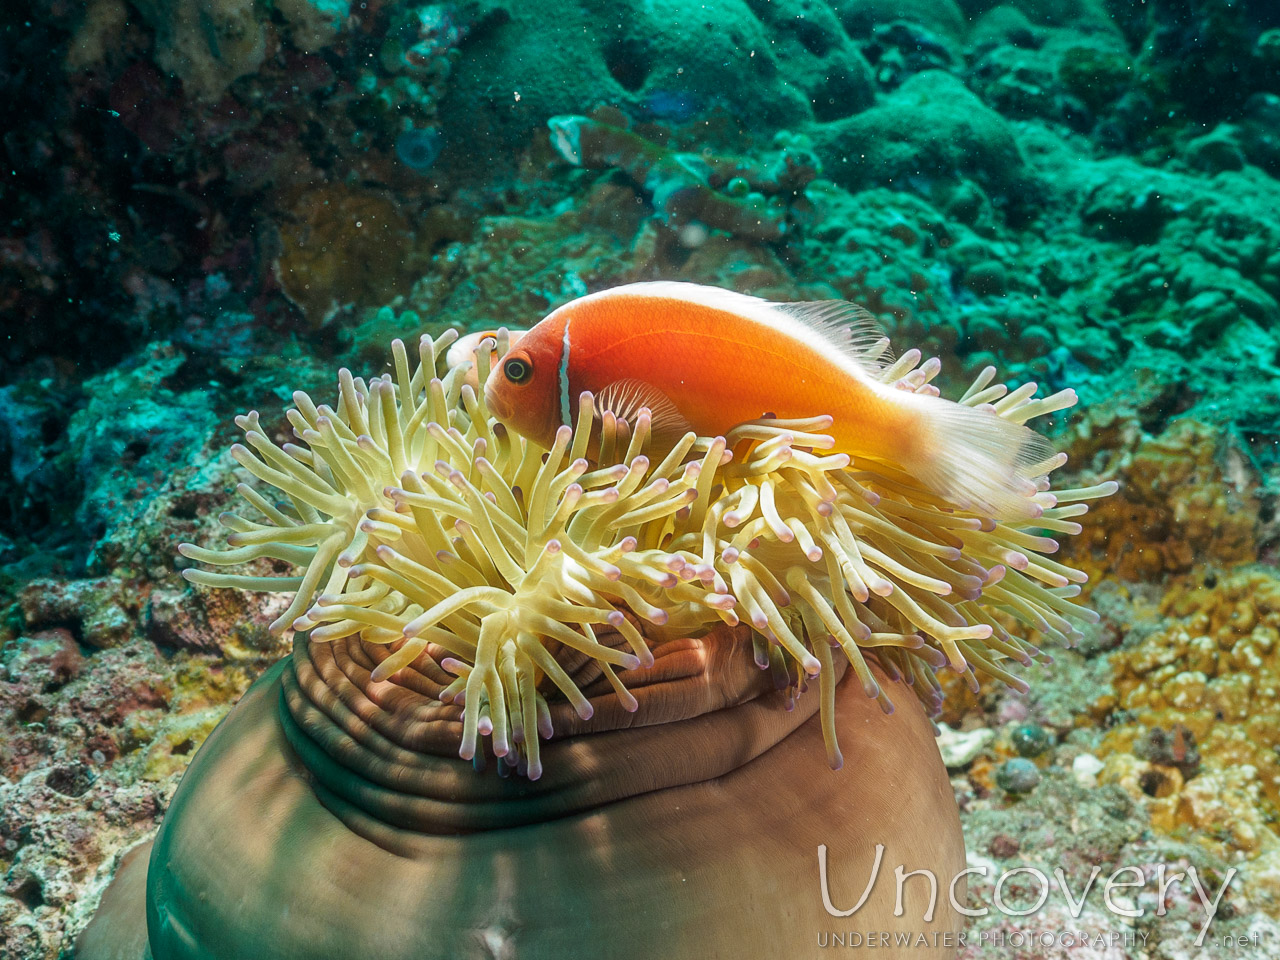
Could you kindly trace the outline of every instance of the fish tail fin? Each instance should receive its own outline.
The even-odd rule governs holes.
[[[967,406],[937,397],[918,397],[919,422],[912,462],[904,465],[920,481],[958,507],[995,519],[1030,519],[1040,516],[1044,507],[1034,499],[1039,491],[1036,481],[1050,470],[1057,454],[1049,441],[1025,426],[1003,419],[989,406]]]

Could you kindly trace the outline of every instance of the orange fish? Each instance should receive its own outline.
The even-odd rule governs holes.
[[[499,329],[489,329],[462,335],[450,345],[446,353],[446,366],[451,368],[465,362],[475,363],[478,349],[484,339],[491,338],[496,342],[499,336]],[[509,343],[513,348],[526,331],[513,329],[508,331]],[[491,362],[496,363],[496,350],[491,355]]]
[[[1031,499],[1053,449],[1042,436],[996,415],[989,407],[973,407],[901,389],[878,379],[881,367],[872,348],[884,337],[873,318],[858,306],[840,301],[776,303],[726,290],[688,283],[654,282],[627,285],[582,297],[555,310],[523,336],[488,380],[486,398],[492,413],[517,432],[549,448],[559,426],[575,422],[579,395],[591,390],[599,407],[630,421],[642,406],[651,411],[654,435],[679,435],[688,430],[713,437],[769,413],[783,419],[832,415],[836,451],[895,465],[956,506],[994,517],[1035,517],[1042,511]]]
[[[451,368],[463,363],[469,363],[470,367],[464,375],[464,382],[476,390],[478,386],[478,375],[477,366],[479,347],[485,339],[492,339],[496,342],[499,338],[499,330],[489,329],[462,335],[447,348],[445,366]],[[526,331],[520,330],[508,330],[508,345],[514,348]],[[490,352],[489,360],[491,369],[498,361],[497,349]]]

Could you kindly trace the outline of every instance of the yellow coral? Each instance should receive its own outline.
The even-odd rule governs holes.
[[[1111,729],[1103,743],[1107,766],[1101,779],[1121,784],[1135,796],[1145,795],[1156,827],[1169,832],[1186,832],[1221,855],[1254,857],[1280,849],[1275,823],[1280,814],[1280,733],[1280,579],[1269,571],[1241,570],[1224,577],[1187,578],[1171,586],[1159,610],[1173,620],[1134,647],[1113,655],[1114,695],[1098,702],[1098,712],[1129,711],[1133,720]],[[1203,767],[1187,780],[1177,769],[1133,757],[1137,742],[1149,728],[1173,729],[1183,725],[1199,747]]]
[[[1192,419],[1178,420],[1158,437],[1123,438],[1125,424],[1099,424],[1096,435],[1075,445],[1076,454],[1087,458],[1093,449],[1115,451],[1136,443],[1136,449],[1118,466],[1125,478],[1120,494],[1099,505],[1094,521],[1072,548],[1073,558],[1092,575],[1106,573],[1137,582],[1189,570],[1198,556],[1212,556],[1221,563],[1245,561],[1256,555],[1253,527],[1257,511],[1256,496],[1246,483],[1223,467],[1222,432]]]

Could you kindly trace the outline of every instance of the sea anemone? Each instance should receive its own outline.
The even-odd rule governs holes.
[[[564,666],[567,657],[592,660],[626,710],[638,703],[615,671],[653,666],[652,643],[704,634],[717,625],[751,624],[755,662],[795,695],[817,683],[828,762],[841,766],[834,711],[837,649],[856,674],[861,690],[889,713],[893,705],[863,653],[868,649],[891,679],[903,679],[930,708],[940,700],[935,670],[949,666],[976,687],[978,672],[1025,690],[1006,664],[1045,658],[1036,645],[1009,632],[1015,621],[1067,644],[1080,635],[1070,620],[1097,618],[1072,602],[1086,576],[1047,557],[1059,547],[1046,533],[1076,533],[1088,500],[1112,492],[1111,483],[1050,493],[1048,475],[1066,460],[1061,454],[1040,463],[1033,521],[1002,522],[955,509],[893,466],[831,453],[830,418],[752,420],[715,439],[688,434],[667,449],[653,445],[646,411],[631,424],[600,411],[584,393],[575,427],[561,427],[547,452],[494,421],[485,406],[483,384],[509,342],[504,331],[477,349],[474,387],[463,364],[447,369],[444,360],[456,335],[421,339],[414,368],[402,341],[392,344],[393,372],[367,381],[341,371],[336,410],[298,392],[287,415],[298,443],[277,444],[264,432],[256,411],[237,419],[248,443],[231,448],[237,463],[288,499],[284,506],[243,483],[237,490],[263,519],[224,515],[230,549],[216,552],[183,543],[184,557],[221,567],[269,558],[291,564],[300,572],[280,577],[186,569],[187,580],[208,586],[293,592],[293,601],[271,629],[309,631],[313,644],[353,637],[395,648],[372,669],[371,682],[387,681],[422,658],[454,678],[435,693],[440,702],[464,704],[460,757],[480,760],[479,737],[489,736],[493,755],[534,780],[543,772],[539,741],[554,735],[551,701],[561,696],[585,722],[594,707]],[[961,399],[1019,424],[1074,404],[1070,390],[1037,400],[1034,383],[1007,392],[987,367]],[[902,389],[932,393],[941,364],[912,349],[881,374]],[[603,644],[601,630],[623,641]]]
[[[195,584],[293,593],[274,631],[296,630],[293,653],[260,678],[193,758],[150,851],[127,860],[78,946],[85,960],[281,956],[330,960],[490,957],[800,955],[798,936],[830,924],[828,888],[843,906],[866,886],[858,926],[896,936],[949,936],[936,953],[947,958],[962,926],[964,844],[954,797],[923,706],[937,706],[940,668],[1022,684],[1005,667],[1042,656],[1014,625],[1071,643],[1081,574],[1046,557],[1107,485],[1050,494],[1047,476],[1064,458],[1046,459],[1026,523],[1003,523],[955,509],[898,469],[832,452],[828,418],[743,423],[723,437],[654,438],[645,412],[626,423],[583,396],[577,423],[542,451],[488,416],[482,386],[510,340],[504,332],[475,343],[423,338],[415,364],[397,341],[390,374],[365,381],[342,371],[336,409],[297,393],[288,416],[298,443],[275,443],[252,412],[238,421],[247,438],[232,456],[273,492],[239,486],[258,519],[227,515],[229,549],[180,548],[207,568],[251,564],[243,573],[187,569]],[[986,369],[962,400],[1019,422],[1071,405],[1070,391],[1037,400],[1032,384],[1007,393]],[[961,882],[933,907],[927,883],[865,885],[880,860]],[[911,351],[882,374],[901,389],[929,392],[941,364]],[[840,738],[857,778],[822,776],[822,766],[842,763]],[[489,754],[504,777],[475,776]]]

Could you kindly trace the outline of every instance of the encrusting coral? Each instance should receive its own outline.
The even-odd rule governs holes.
[[[301,445],[271,441],[254,412],[237,419],[248,443],[231,448],[236,461],[292,504],[282,507],[244,483],[237,490],[264,520],[223,514],[230,550],[214,551],[183,543],[181,553],[204,564],[228,566],[268,557],[294,564],[302,574],[280,577],[186,569],[187,580],[208,586],[295,593],[273,630],[309,630],[312,642],[358,636],[375,644],[400,644],[373,672],[373,682],[388,680],[425,655],[456,677],[439,698],[465,705],[460,757],[474,758],[482,734],[503,763],[535,779],[541,774],[538,740],[552,736],[548,698],[558,691],[585,721],[593,708],[560,663],[563,648],[594,658],[627,710],[637,703],[613,671],[653,664],[647,641],[703,635],[718,624],[752,624],[756,663],[796,693],[817,679],[828,761],[841,765],[834,715],[837,647],[847,658],[863,690],[888,713],[893,707],[862,654],[868,648],[891,678],[906,680],[928,706],[940,698],[934,670],[948,665],[976,687],[975,670],[1025,689],[1004,663],[1046,659],[1036,644],[1009,633],[1010,618],[1067,644],[1079,635],[1068,618],[1095,618],[1072,602],[1086,576],[1047,557],[1059,546],[1043,532],[1076,533],[1088,500],[1113,492],[1114,483],[1050,493],[1047,474],[1066,460],[1061,454],[1043,463],[1034,520],[1004,523],[958,511],[895,468],[830,453],[829,416],[800,421],[756,420],[713,439],[687,434],[668,450],[651,449],[648,413],[642,410],[633,425],[597,411],[585,394],[575,428],[561,427],[549,452],[526,441],[489,416],[482,390],[493,362],[509,345],[505,331],[473,353],[477,363],[446,367],[446,353],[456,334],[421,339],[415,368],[402,341],[393,342],[394,372],[366,381],[342,370],[336,410],[297,392],[287,416]],[[961,400],[1020,423],[1074,404],[1071,390],[1036,400],[1034,383],[1007,392],[988,367]],[[913,350],[884,368],[882,378],[904,389],[932,393],[941,364]],[[629,650],[599,643],[597,629],[623,637]]]
[[[1100,779],[1119,784],[1147,806],[1155,830],[1187,837],[1230,862],[1245,862],[1251,898],[1280,901],[1280,836],[1275,827],[1280,801],[1280,710],[1280,581],[1272,570],[1245,567],[1227,574],[1199,573],[1173,582],[1157,610],[1166,619],[1140,641],[1112,655],[1114,693],[1104,693],[1093,707],[1097,715],[1118,715],[1125,719],[1110,729],[1099,752],[1107,762]]]

